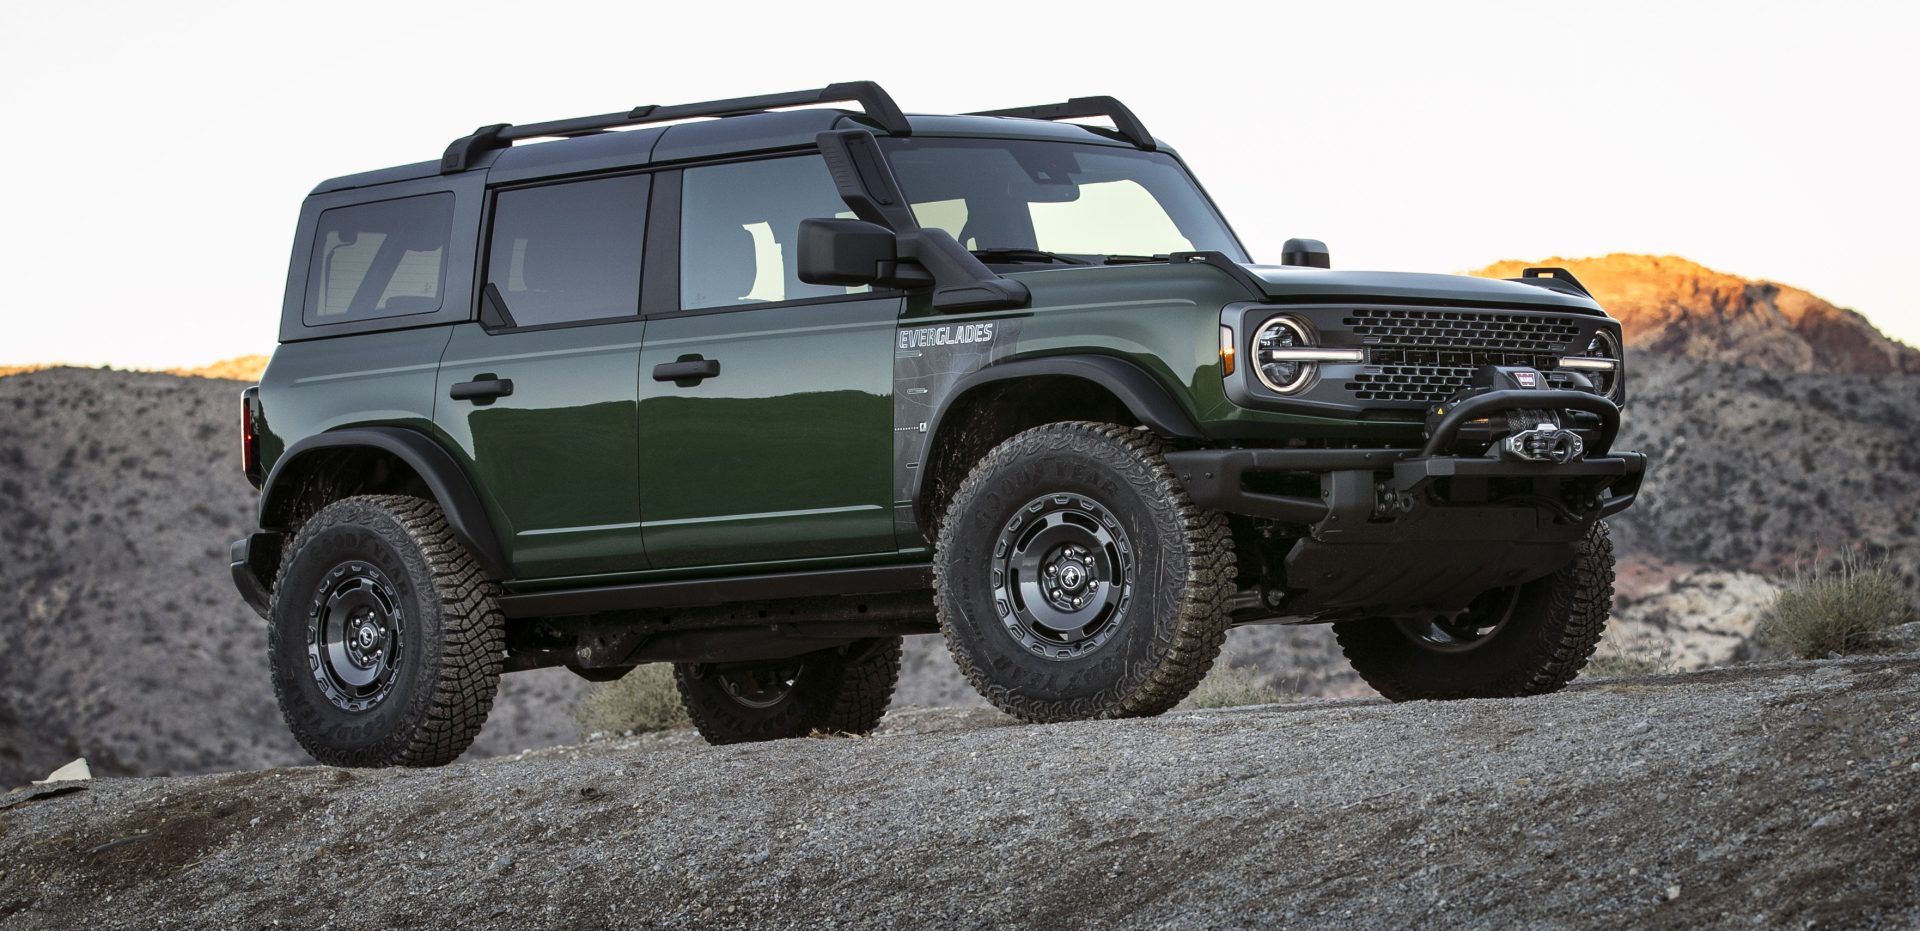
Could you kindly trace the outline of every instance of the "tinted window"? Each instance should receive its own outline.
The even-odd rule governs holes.
[[[868,289],[806,284],[797,278],[797,233],[801,219],[851,216],[820,156],[805,156],[693,168],[684,171],[682,199],[681,277],[682,306],[689,309],[842,295]]]
[[[488,258],[488,282],[496,287],[517,326],[533,326],[637,314],[648,184],[647,176],[633,175],[505,191],[497,196]]]
[[[331,209],[322,212],[317,226],[303,318],[307,326],[435,312],[441,308],[454,202],[452,193],[440,193]]]

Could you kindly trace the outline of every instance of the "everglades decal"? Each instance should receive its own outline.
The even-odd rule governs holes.
[[[964,324],[903,329],[898,333],[898,349],[905,350],[992,342],[996,323],[990,322]]]
[[[1009,355],[1018,344],[1021,320],[1004,318],[1000,320],[904,327],[897,331],[894,364],[894,477],[896,528],[903,547],[920,534],[911,512],[911,492],[928,445],[931,421],[939,403],[961,378]]]

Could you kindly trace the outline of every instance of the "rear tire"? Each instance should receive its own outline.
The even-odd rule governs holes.
[[[1614,557],[1608,526],[1600,520],[1578,546],[1575,560],[1556,573],[1511,589],[1496,590],[1481,596],[1463,619],[1434,620],[1369,619],[1335,624],[1336,637],[1352,666],[1370,686],[1392,701],[1519,697],[1555,692],[1573,680],[1591,657],[1602,636],[1611,610]]]
[[[1196,508],[1165,461],[1161,444],[1145,431],[1109,424],[1067,421],[1029,429],[1000,444],[979,463],[954,495],[939,535],[934,570],[938,618],[956,664],[976,689],[994,705],[1025,722],[1044,722],[1157,715],[1173,707],[1201,681],[1220,650],[1226,632],[1226,605],[1235,578],[1235,557],[1225,517]]]
[[[494,598],[496,588],[453,534],[440,508],[432,501],[397,495],[349,497],[325,506],[300,528],[277,575],[270,608],[269,649],[273,686],[284,717],[297,740],[320,763],[342,766],[437,766],[454,760],[473,742],[491,709],[504,657],[504,622]]]
[[[708,664],[676,663],[673,671],[682,702],[695,727],[708,742],[716,745],[802,737],[812,734],[867,734],[877,727],[889,703],[899,675],[903,645],[899,636],[864,639],[842,648],[821,651],[786,660],[747,664]]]

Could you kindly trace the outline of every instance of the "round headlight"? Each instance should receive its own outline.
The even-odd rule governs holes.
[[[1313,373],[1313,363],[1293,356],[1310,344],[1307,329],[1303,323],[1289,316],[1276,316],[1266,321],[1257,332],[1254,341],[1254,371],[1265,386],[1278,393],[1291,393],[1303,387]]]
[[[1597,331],[1585,348],[1584,355],[1590,358],[1610,361],[1614,365],[1604,370],[1587,372],[1595,382],[1602,395],[1618,402],[1623,392],[1623,364],[1624,356],[1617,334],[1604,328]]]

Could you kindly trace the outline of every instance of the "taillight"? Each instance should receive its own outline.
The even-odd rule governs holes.
[[[242,436],[241,453],[243,472],[248,481],[257,488],[262,484],[263,478],[260,459],[256,408],[259,388],[254,386],[243,390],[242,398],[241,432]]]

